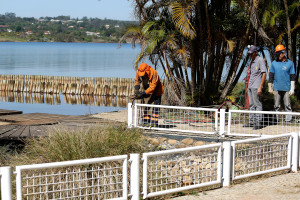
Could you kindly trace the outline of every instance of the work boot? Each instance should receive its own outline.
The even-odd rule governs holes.
[[[152,121],[151,119],[151,127],[158,127],[158,121]]]
[[[258,130],[263,128],[264,127],[260,124],[262,123],[258,123],[254,125],[253,130]]]
[[[246,124],[244,124],[243,127],[254,127],[254,124],[250,123]]]

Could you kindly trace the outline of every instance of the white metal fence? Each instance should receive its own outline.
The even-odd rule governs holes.
[[[40,164],[19,166],[16,167],[16,186],[17,198],[18,200],[25,199],[81,199],[85,198],[92,199],[127,199],[127,186],[128,182],[127,173],[127,155],[123,156],[118,156],[106,158],[98,158],[73,161]]]
[[[162,130],[174,131],[185,132],[202,133],[213,134],[218,131],[218,109],[198,108],[186,107],[170,106],[160,105],[140,104],[136,103],[133,110],[132,103],[128,105],[129,112],[128,113],[129,120],[127,125],[145,129]],[[158,124],[155,124],[155,120],[157,120]]]
[[[258,175],[264,173],[272,172],[281,170],[290,169],[292,162],[291,163],[292,155],[292,143],[293,139],[291,134],[288,134],[280,136],[273,136],[269,138],[258,138],[238,141],[232,142],[233,154],[233,165],[232,178],[233,180],[238,179],[245,178],[245,177]]]
[[[131,154],[129,161],[127,155],[62,162],[20,166],[16,166],[16,188],[17,200],[26,199],[126,199],[139,200],[141,195],[140,190],[140,180],[142,180],[143,186],[143,199],[201,187],[218,184],[225,186],[229,186],[232,180],[240,179],[251,176],[289,169],[296,172],[299,166],[299,132],[274,136],[268,136],[259,138],[220,143],[208,145],[163,151],[144,153],[141,161],[138,154]],[[12,200],[11,183],[11,174],[10,167],[0,167],[1,190],[2,200]],[[142,166],[143,170],[143,175],[141,178],[139,170]],[[130,163],[130,171],[128,175],[128,163]]]
[[[12,198],[11,175],[11,168],[9,167],[0,167],[0,186],[1,199],[4,200],[11,200]]]
[[[264,111],[259,111],[237,110],[229,110],[228,117],[228,121],[227,125],[225,129],[228,135],[250,136],[269,135],[276,135],[294,132],[300,132],[300,113],[292,112],[286,112]],[[253,127],[245,127],[245,125],[253,123],[251,118],[256,118],[260,119],[260,128],[256,130],[253,129]]]
[[[186,132],[210,134],[228,135],[235,136],[251,136],[272,135],[276,135],[300,131],[300,113],[294,112],[257,111],[241,110],[229,110],[227,114],[224,109],[218,110],[219,109],[197,108],[159,105],[141,104],[128,104],[128,126],[154,130]],[[158,126],[152,126],[150,121],[144,121],[145,116],[151,118],[153,111],[158,118]],[[259,121],[260,128],[254,129],[255,118],[260,120]],[[247,127],[248,123],[253,125],[251,127]]]
[[[145,198],[157,196],[185,190],[202,187],[208,185],[221,184],[221,157],[222,153],[221,150],[222,144],[215,144],[204,146],[187,148],[163,151],[147,153],[142,154],[144,163],[143,168],[143,197]]]

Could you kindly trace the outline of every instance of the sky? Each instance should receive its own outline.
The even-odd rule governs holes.
[[[81,18],[85,16],[89,18],[110,19],[131,21],[135,20],[133,16],[132,0],[69,0],[1,0],[0,9],[0,14],[5,14],[6,12],[10,12],[14,13],[19,17],[32,17],[36,18],[49,16],[50,17],[54,17],[62,15],[66,16],[70,16],[72,18]]]

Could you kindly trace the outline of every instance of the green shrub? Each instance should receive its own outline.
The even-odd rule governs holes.
[[[89,128],[72,131],[62,128],[53,130],[48,137],[41,137],[37,139],[31,139],[25,142],[25,147],[23,153],[13,157],[13,164],[24,164],[39,163],[63,161],[109,156],[143,152],[143,144],[144,140],[140,130],[136,129],[127,129],[125,125],[121,125],[119,126],[106,126],[102,127],[98,126],[94,126]]]

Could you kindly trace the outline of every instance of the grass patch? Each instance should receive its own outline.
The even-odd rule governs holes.
[[[84,129],[79,129],[75,131],[71,131],[64,128],[53,129],[48,137],[33,138],[25,141],[25,146],[23,152],[11,158],[12,165],[20,165],[38,163],[56,162],[61,161],[74,160],[90,158],[110,156],[144,152],[145,145],[143,145],[144,141],[141,130],[137,129],[129,129],[124,125],[116,126],[108,125],[103,127],[99,126],[94,126]]]

